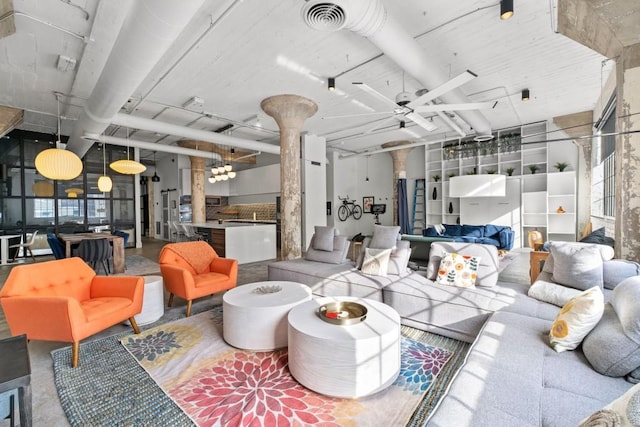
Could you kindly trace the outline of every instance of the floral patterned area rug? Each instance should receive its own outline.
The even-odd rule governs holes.
[[[437,347],[403,336],[401,372],[394,383],[385,390],[361,399],[345,399],[328,397],[309,390],[297,383],[287,369],[287,351],[257,352],[239,350],[226,344],[222,337],[222,311],[213,310],[147,330],[138,335],[130,335],[119,338],[122,344],[177,405],[198,425],[297,426],[394,426],[407,424],[423,399],[433,381],[453,355],[452,351]]]

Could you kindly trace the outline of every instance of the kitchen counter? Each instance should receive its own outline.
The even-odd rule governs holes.
[[[209,242],[219,256],[234,259],[240,264],[255,262],[273,259],[277,258],[276,239],[276,227],[275,223],[268,223],[224,222],[221,224],[216,221],[202,223],[193,223],[192,226],[198,229],[200,233],[206,234]]]
[[[251,223],[270,224],[276,224],[276,220],[262,220],[242,219],[228,219],[223,221],[226,221],[224,222],[243,223]]]

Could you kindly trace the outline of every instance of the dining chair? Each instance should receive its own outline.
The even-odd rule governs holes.
[[[51,249],[55,259],[61,259],[65,258],[65,248],[55,234],[51,233],[47,233],[47,241]]]
[[[195,232],[194,227],[188,224],[181,223],[177,224],[182,228],[187,241],[196,241],[203,240],[202,236],[199,233]]]
[[[25,252],[25,257],[27,251],[32,258],[34,262],[36,261],[31,248],[35,241],[38,230],[35,230],[31,235],[27,242],[9,246],[9,249],[18,248],[16,251],[12,260],[14,263],[20,251],[19,249],[22,248]]]
[[[178,242],[182,241],[184,236],[184,232],[181,227],[179,227],[177,223],[174,221],[169,221],[167,222],[168,224],[170,229],[170,233],[174,233],[175,235],[175,242]]]
[[[109,275],[110,270],[109,265],[112,255],[112,248],[107,238],[100,238],[98,239],[85,239],[81,241],[78,247],[78,256],[84,260],[88,264],[97,272],[98,262],[101,262],[106,275]]]

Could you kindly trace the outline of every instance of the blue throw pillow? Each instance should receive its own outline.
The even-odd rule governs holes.
[[[459,236],[461,235],[462,227],[461,225],[453,224],[446,224],[445,227],[445,231],[443,234],[446,236]]]
[[[484,231],[484,226],[472,225],[463,225],[461,229],[461,234],[462,236],[471,237],[481,238],[484,236],[483,229]]]
[[[500,226],[489,224],[488,224],[484,226],[484,237],[493,237],[500,233],[501,230],[505,228],[504,226]]]

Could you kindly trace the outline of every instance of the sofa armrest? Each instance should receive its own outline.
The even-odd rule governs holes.
[[[27,334],[28,339],[58,340],[67,342],[82,339],[74,336],[73,325],[86,323],[86,319],[79,302],[75,298],[65,296],[51,297],[26,297],[16,296],[2,298],[2,307],[11,331],[12,335]]]
[[[185,268],[175,265],[161,264],[160,268],[163,278],[164,287],[169,293],[181,295],[187,295],[189,294],[188,290],[193,289],[195,285],[193,276],[190,271]]]
[[[124,297],[134,301],[138,298],[142,298],[144,283],[144,279],[140,276],[95,276],[91,284],[90,292],[91,298],[104,297],[111,297],[115,296],[120,297]]]
[[[210,271],[219,273],[224,274],[230,277],[234,282],[237,281],[238,265],[238,261],[234,259],[219,257],[213,259],[210,265]]]
[[[506,250],[511,250],[513,246],[515,234],[514,230],[506,227],[499,231],[499,236],[500,248]]]
[[[542,269],[544,262],[547,258],[549,256],[549,252],[532,251],[530,254],[530,283],[533,284],[536,280]]]

